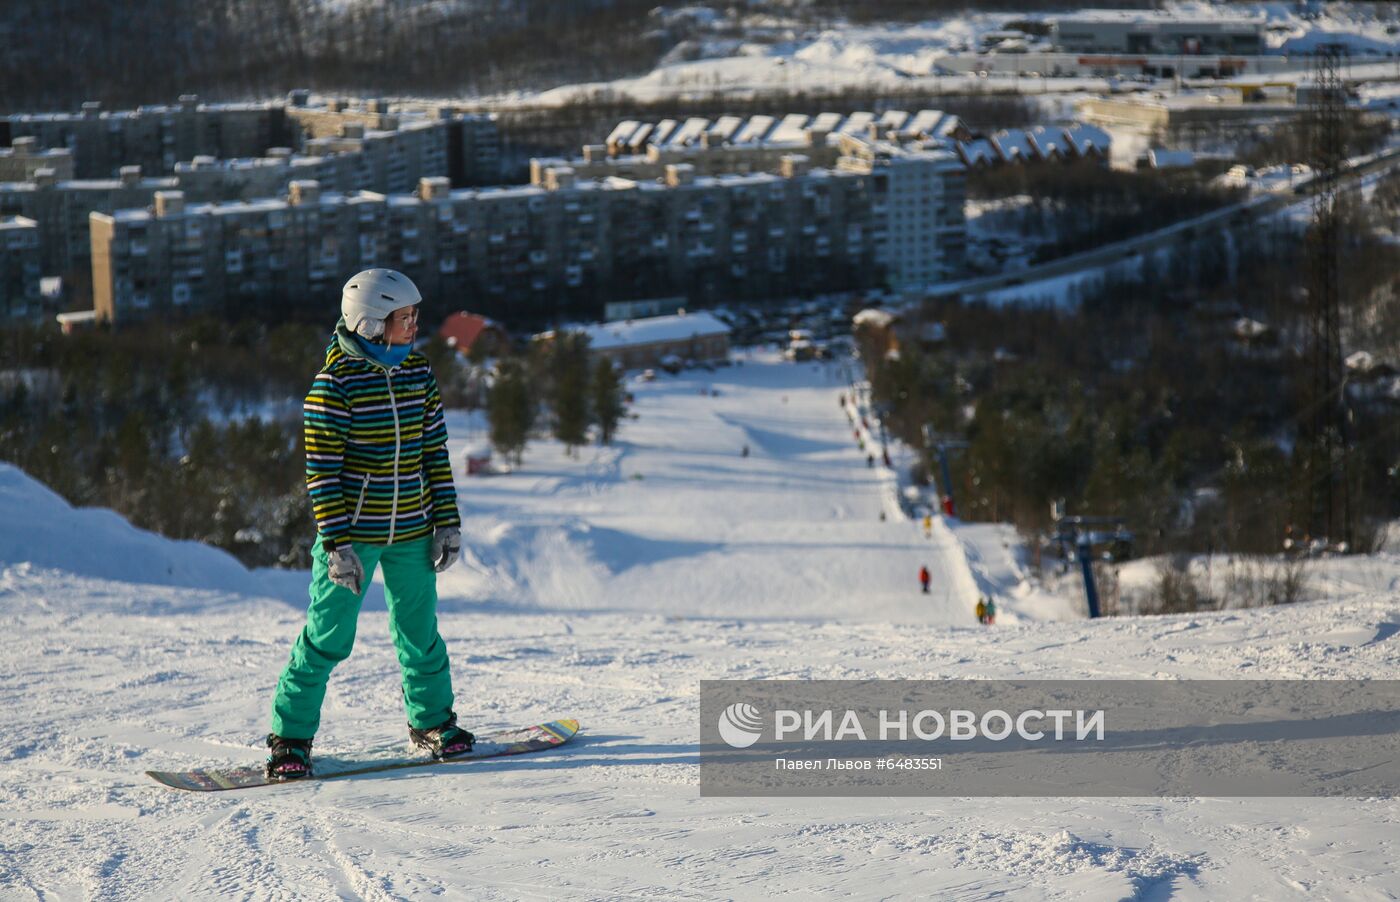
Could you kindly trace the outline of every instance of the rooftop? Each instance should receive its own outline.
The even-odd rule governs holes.
[[[1098,9],[1080,11],[1055,17],[1054,22],[1058,26],[1068,23],[1109,23],[1165,25],[1178,25],[1184,27],[1194,27],[1207,26],[1212,28],[1233,27],[1261,27],[1267,24],[1266,16],[1250,17],[1241,16],[1229,17],[1201,16],[1195,17],[1165,10],[1130,10]]]
[[[697,337],[729,334],[730,328],[710,313],[702,311],[697,312],[622,321],[582,327],[578,330],[589,336],[591,348],[604,349],[681,340]]]

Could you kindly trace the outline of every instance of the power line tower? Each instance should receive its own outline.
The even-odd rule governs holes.
[[[1347,477],[1347,431],[1340,335],[1340,260],[1342,222],[1339,207],[1340,178],[1345,164],[1345,86],[1340,75],[1345,48],[1338,44],[1322,44],[1316,51],[1313,68],[1312,98],[1306,122],[1312,178],[1312,222],[1306,236],[1306,275],[1308,299],[1308,382],[1304,390],[1299,427],[1303,444],[1299,518],[1312,538],[1352,547],[1349,481]]]

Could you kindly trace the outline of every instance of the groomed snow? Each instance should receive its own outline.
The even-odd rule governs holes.
[[[232,572],[226,555],[137,533],[106,514],[71,509],[11,468],[0,468],[0,704],[0,895],[6,899],[343,898],[887,898],[1392,898],[1400,889],[1394,870],[1400,804],[1393,800],[1189,799],[710,799],[697,796],[697,683],[704,678],[1395,678],[1400,675],[1398,562],[1379,556],[1373,564],[1395,574],[1335,585],[1329,602],[1203,615],[1082,622],[1071,605],[1028,584],[1012,532],[996,525],[939,524],[928,540],[917,523],[888,515],[893,475],[866,462],[839,407],[835,366],[783,363],[771,352],[734,367],[629,383],[640,419],[625,423],[618,446],[567,456],[552,442],[533,443],[513,475],[465,479],[459,451],[476,439],[462,414],[449,421],[471,559],[443,576],[441,617],[464,723],[486,730],[564,716],[580,718],[586,733],[565,749],[516,759],[235,793],[195,795],[162,788],[141,771],[258,760],[271,689],[302,621],[304,574]],[[317,755],[342,758],[404,736],[396,665],[376,588],[361,619],[357,649],[332,679]],[[972,593],[1003,592],[1004,622],[984,629],[971,618]],[[933,595],[920,595],[914,576],[920,562],[935,570]]]

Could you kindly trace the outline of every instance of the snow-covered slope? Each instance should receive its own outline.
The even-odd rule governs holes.
[[[698,797],[697,686],[705,678],[1400,678],[1400,607],[1383,576],[1339,587],[1332,601],[1220,614],[1082,622],[1055,599],[1030,590],[1006,528],[955,524],[926,540],[915,522],[880,518],[888,485],[853,443],[831,370],[761,356],[740,367],[634,384],[640,418],[625,425],[620,446],[567,457],[552,443],[534,443],[516,474],[479,480],[458,476],[473,562],[444,574],[441,627],[451,653],[459,714],[474,729],[513,726],[566,715],[581,719],[586,732],[568,748],[527,758],[225,794],[180,794],[143,778],[142,770],[258,760],[271,690],[302,620],[301,599],[236,594],[220,581],[165,586],[138,568],[129,578],[80,570],[7,526],[0,540],[0,897],[20,899],[327,898],[382,899],[849,898],[1184,899],[1393,898],[1400,888],[1393,866],[1400,804],[1391,799],[716,799]],[[356,652],[333,676],[317,755],[346,757],[404,737],[397,667],[379,598],[362,615]],[[180,568],[194,560],[185,546],[89,528],[84,546],[91,559]],[[11,469],[5,491],[21,493],[32,532],[96,522],[60,504],[39,505],[41,491]],[[954,564],[980,589],[1023,586],[997,628],[976,625]],[[913,574],[921,561],[936,571],[934,595],[920,595]],[[474,438],[456,417],[454,448]]]
[[[649,101],[689,94],[707,96],[718,91],[742,94],[863,90],[950,92],[987,89],[989,83],[976,77],[938,76],[940,59],[950,54],[980,51],[987,36],[1003,30],[1009,21],[1053,21],[1064,12],[977,12],[926,21],[859,25],[817,21],[792,11],[789,4],[755,4],[746,12],[727,19],[707,10],[658,8],[652,19],[684,39],[650,73],[608,82],[566,85],[536,94],[496,98],[506,103],[561,104],[600,93]],[[1400,36],[1390,30],[1400,23],[1386,4],[1362,2],[1297,3],[1281,0],[1227,3],[1178,0],[1164,4],[1164,10],[1194,19],[1251,17],[1264,23],[1267,53],[1307,54],[1320,42],[1343,43],[1359,61],[1385,61],[1400,51]],[[1078,78],[1031,82],[1024,90],[1036,94],[1049,90],[1104,89],[1104,79]],[[1030,39],[1037,49],[1049,49],[1045,41]],[[1000,84],[994,90],[1013,90],[1012,84]]]
[[[213,589],[247,593],[257,591],[259,581],[229,554],[197,542],[173,542],[137,528],[108,509],[75,509],[55,493],[8,464],[0,462],[0,567],[54,568],[73,574],[125,582]]]

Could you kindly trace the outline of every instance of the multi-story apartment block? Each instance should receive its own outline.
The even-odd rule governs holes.
[[[957,116],[938,110],[922,110],[913,114],[903,112],[835,114],[737,117],[727,115],[714,120],[698,117],[683,121],[665,120],[655,123],[628,120],[619,124],[602,144],[586,145],[580,158],[572,160],[532,160],[532,182],[538,184],[545,169],[567,165],[583,180],[617,176],[641,180],[663,177],[667,165],[690,164],[698,175],[743,174],[753,172],[778,173],[784,157],[797,153],[807,158],[812,169],[832,169],[843,154],[841,140],[846,136],[903,142],[935,140],[949,143],[971,137],[969,131]]]
[[[453,176],[466,185],[494,179],[499,169],[499,139],[494,116],[460,115],[444,107],[433,117],[414,114],[392,115],[382,100],[351,108],[342,100],[311,107],[306,92],[292,92],[288,104],[208,105],[187,94],[178,105],[142,107],[134,111],[103,112],[97,103],[84,104],[81,114],[18,115],[0,118],[0,155],[0,214],[23,215],[39,223],[42,271],[52,275],[85,271],[90,264],[89,213],[151,207],[156,192],[180,189],[186,202],[221,202],[283,196],[293,181],[317,181],[329,192],[411,193],[423,177]]]
[[[51,170],[38,170],[31,181],[0,183],[0,215],[21,215],[36,222],[39,228],[41,265],[45,274],[66,274],[87,269],[89,256],[88,216],[91,211],[111,212],[123,208],[147,206],[157,191],[173,189],[178,185],[174,178],[144,178],[136,165],[122,168],[117,179],[59,180]]]
[[[368,131],[360,123],[344,123],[338,135],[308,139],[305,143],[305,151],[312,156],[342,158],[343,162],[352,163],[353,168],[342,167],[336,175],[341,181],[338,190],[372,190],[384,193],[406,193],[412,191],[420,178],[448,175],[448,132],[446,120],[415,119],[400,124],[395,117],[384,117],[382,124],[390,127]]]
[[[904,146],[886,141],[873,141],[847,135],[842,138],[843,155],[837,169],[869,175],[876,204],[873,216],[877,262],[885,268],[890,282],[896,288],[913,288],[945,279],[957,273],[962,267],[966,244],[965,197],[965,168],[958,156],[939,145],[923,148]]]
[[[177,105],[144,106],[132,111],[103,111],[97,102],[84,103],[79,114],[19,114],[0,118],[0,144],[10,144],[14,138],[31,136],[44,148],[68,148],[74,157],[74,175],[80,179],[101,179],[115,177],[122,166],[136,165],[151,177],[170,172],[177,161],[204,154],[219,157],[242,157],[260,155],[267,147],[292,145],[296,138],[281,104],[201,104],[194,95],[183,95]]]
[[[495,114],[458,114],[447,108],[439,109],[439,117],[448,120],[448,175],[453,185],[467,187],[497,184],[501,178],[501,139]]]
[[[302,149],[311,155],[333,152],[358,152],[362,147],[346,140],[368,143],[385,142],[382,133],[408,128],[423,129],[425,122],[436,122],[443,134],[441,139],[435,134],[419,137],[425,148],[417,151],[412,138],[400,153],[410,156],[416,152],[433,156],[438,155],[437,142],[443,140],[441,155],[446,167],[439,170],[435,160],[421,164],[422,175],[447,175],[453,184],[460,187],[494,184],[500,179],[500,138],[495,114],[461,114],[446,105],[435,109],[436,121],[410,112],[393,114],[384,100],[368,100],[361,109],[351,108],[344,100],[332,99],[317,107],[309,106],[309,93],[299,89],[289,95],[287,114],[301,129],[305,139]],[[360,185],[356,187],[372,190],[410,191],[412,186],[387,188]]]
[[[781,175],[698,177],[685,165],[673,166],[662,183],[618,179],[580,183],[566,167],[547,172],[544,185],[453,191],[445,177],[422,179],[415,194],[323,194],[315,182],[295,182],[286,200],[191,205],[177,192],[159,192],[153,210],[127,210],[91,216],[94,297],[99,318],[120,323],[186,310],[223,312],[260,304],[317,312],[332,309],[343,278],[364,267],[387,266],[409,273],[428,297],[504,318],[543,320],[557,313],[601,310],[601,300],[683,294],[695,300],[754,298],[870,283],[874,274],[871,174],[809,169],[794,157]]]
[[[707,173],[712,177],[759,172],[791,176],[794,168],[807,175],[830,170],[869,176],[871,220],[849,219],[846,241],[870,243],[877,262],[893,287],[912,287],[945,279],[961,269],[966,240],[964,163],[956,149],[972,137],[957,117],[935,109],[912,113],[902,112],[805,115],[736,117],[621,123],[602,145],[586,145],[581,161],[532,160],[532,184],[546,185],[553,172],[572,171],[572,177],[666,179],[674,172]]]
[[[31,318],[40,303],[40,289],[39,230],[36,222],[24,217],[0,216],[0,318],[7,320]]]
[[[14,138],[11,148],[0,148],[0,182],[21,182],[31,180],[38,170],[51,170],[59,180],[72,179],[74,170],[71,152],[65,148],[38,149],[37,139],[31,136]]]

